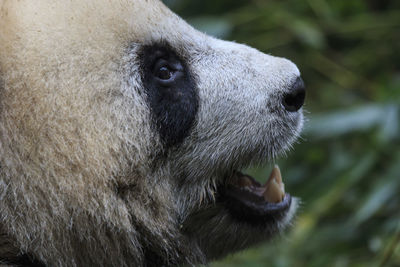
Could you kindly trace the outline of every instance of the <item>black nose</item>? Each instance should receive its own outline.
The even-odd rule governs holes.
[[[305,88],[303,80],[299,77],[293,84],[289,92],[284,95],[283,100],[283,105],[287,111],[292,112],[298,111],[303,105],[304,104],[305,96]]]

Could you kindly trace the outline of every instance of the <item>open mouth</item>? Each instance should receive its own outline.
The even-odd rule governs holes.
[[[276,164],[266,183],[262,185],[251,176],[243,174],[239,171],[235,171],[232,176],[227,178],[224,184],[218,187],[219,197],[219,201],[223,202],[225,206],[230,212],[230,213],[235,219],[249,223],[259,224],[275,222],[279,221],[285,216],[291,205],[291,196],[285,192],[281,174],[279,167]]]

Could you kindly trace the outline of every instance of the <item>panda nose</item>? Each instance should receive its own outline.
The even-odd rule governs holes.
[[[297,111],[303,106],[305,98],[305,88],[303,80],[299,77],[298,77],[294,83],[292,85],[288,93],[285,94],[282,102],[285,109],[290,112],[295,112]]]

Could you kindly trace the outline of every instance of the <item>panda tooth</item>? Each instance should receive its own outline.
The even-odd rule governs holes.
[[[275,165],[272,171],[268,180],[269,180],[273,178],[277,179],[277,182],[282,183],[282,178],[280,169],[278,165]]]
[[[284,197],[285,193],[284,183],[282,182],[282,178],[280,170],[277,164],[275,166],[271,173],[269,178],[263,187],[265,188],[265,190],[263,194],[265,200],[269,202],[276,203],[278,203],[282,201]]]
[[[282,201],[284,194],[284,193],[281,189],[281,187],[276,179],[274,179],[270,181],[266,189],[263,194],[264,198],[267,202],[274,203],[278,203]]]
[[[275,165],[273,170],[272,170],[270,175],[267,181],[264,185],[264,187],[267,186],[268,182],[269,184],[271,180],[276,179],[279,184],[282,184],[282,178],[280,170],[278,166],[279,165]]]

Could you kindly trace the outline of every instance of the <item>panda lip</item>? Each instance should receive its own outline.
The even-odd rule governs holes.
[[[268,180],[263,185],[258,182],[252,177],[235,170],[234,174],[226,180],[225,184],[218,188],[220,199],[225,205],[230,212],[232,216],[240,220],[258,223],[273,220],[278,220],[284,217],[291,204],[291,196],[285,192],[281,174],[279,167],[276,165],[269,176]]]

